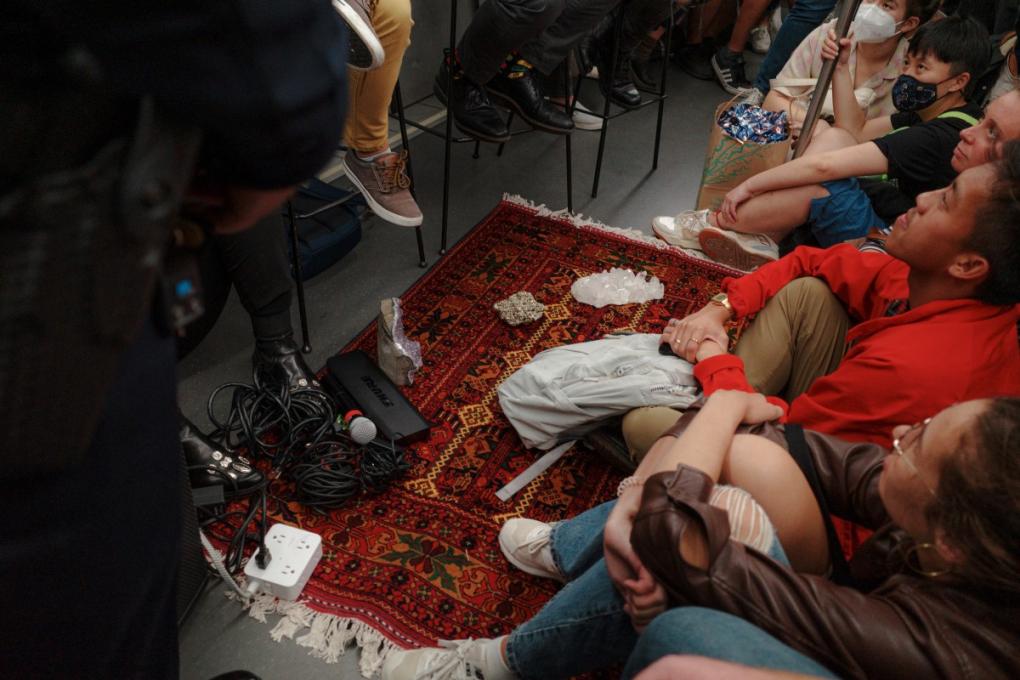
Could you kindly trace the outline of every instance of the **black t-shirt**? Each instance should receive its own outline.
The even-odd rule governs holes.
[[[887,181],[861,180],[862,187],[872,201],[873,206],[880,217],[890,222],[914,205],[917,194],[948,186],[958,174],[951,166],[952,154],[959,140],[959,132],[972,124],[967,120],[954,116],[950,112],[959,112],[979,120],[983,114],[980,108],[969,103],[927,122],[920,122],[916,114],[894,114],[892,118],[893,126],[907,124],[911,126],[890,133],[872,141],[887,158],[889,169],[887,175],[895,184]]]

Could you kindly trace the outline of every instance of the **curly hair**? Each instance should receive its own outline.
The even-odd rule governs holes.
[[[947,541],[961,556],[961,562],[953,567],[955,575],[970,588],[981,591],[996,599],[1013,602],[1020,600],[1020,498],[1020,396],[993,399],[977,418],[973,427],[962,437],[960,454],[943,458],[936,497],[925,511],[929,524],[942,530]]]

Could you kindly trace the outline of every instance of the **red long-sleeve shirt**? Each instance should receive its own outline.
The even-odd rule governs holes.
[[[954,403],[971,399],[1020,394],[1020,352],[1017,334],[1020,306],[992,306],[973,299],[934,301],[895,315],[887,315],[892,303],[908,298],[908,265],[890,256],[860,252],[848,244],[825,249],[803,247],[745,277],[724,279],[723,286],[737,319],[759,311],[772,296],[794,279],[807,276],[823,279],[845,306],[853,324],[847,335],[849,348],[838,369],[814,382],[809,390],[791,402],[788,419],[805,427],[854,441],[870,441],[889,447],[893,426],[917,422]],[[726,355],[706,360],[697,365],[694,372],[707,394],[722,388],[742,389],[746,382],[739,359]]]

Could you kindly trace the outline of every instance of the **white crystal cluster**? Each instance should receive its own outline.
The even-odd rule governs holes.
[[[590,275],[577,280],[572,284],[571,291],[574,298],[580,302],[599,308],[608,305],[621,305],[631,303],[642,303],[650,300],[661,299],[664,295],[664,287],[657,277],[642,273],[635,273],[629,269],[613,268],[609,271]]]

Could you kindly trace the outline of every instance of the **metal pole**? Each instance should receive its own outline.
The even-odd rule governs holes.
[[[828,60],[823,63],[821,71],[817,79],[815,89],[802,126],[800,135],[794,147],[793,158],[798,158],[803,154],[809,144],[835,69],[836,60]],[[837,42],[846,36],[849,30],[851,22],[862,0],[841,0],[839,12],[835,28]]]

